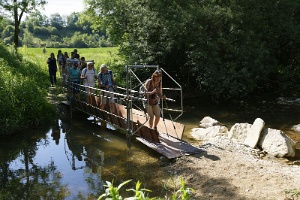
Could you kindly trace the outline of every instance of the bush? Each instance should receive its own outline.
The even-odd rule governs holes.
[[[0,91],[0,116],[1,114],[0,125],[1,135],[6,135],[14,133],[26,128],[43,124],[49,121],[55,112],[54,108],[49,104],[46,98],[48,86],[48,78],[46,70],[31,62],[24,60],[21,56],[9,51],[8,49],[0,45],[0,68],[1,72],[0,77],[1,84]]]

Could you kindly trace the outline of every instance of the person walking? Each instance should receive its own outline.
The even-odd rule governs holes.
[[[79,62],[75,63],[74,63],[73,67],[69,70],[70,83],[73,90],[73,95],[76,97],[74,98],[80,99],[80,86],[79,88],[80,80],[80,75]]]
[[[64,56],[61,50],[58,50],[57,59],[58,66],[59,72],[60,77],[62,77],[62,72],[63,62]]]
[[[54,85],[55,83],[56,85],[56,78],[57,66],[56,59],[53,52],[52,54],[51,52],[50,56],[47,61],[49,73],[50,81],[52,88]]]
[[[161,98],[165,99],[166,97],[163,95],[162,90],[162,74],[161,70],[156,70],[152,75],[150,79],[146,80],[144,86],[146,90],[144,95],[147,100],[148,101],[144,102],[144,106],[146,110],[149,117],[149,124],[150,128],[158,129],[157,128],[157,126],[160,120],[161,115],[160,111],[159,102]]]
[[[109,103],[109,104],[111,112],[114,112],[114,108],[113,104],[115,103],[114,98],[114,94],[110,92],[112,92],[114,92],[114,87],[115,89],[116,85],[113,75],[113,74],[111,70],[108,70],[107,66],[104,64],[103,63],[100,67],[100,71],[98,74],[98,84],[99,88],[104,90],[109,91],[109,92],[104,92],[102,99],[102,101],[100,107],[103,111],[105,107],[105,105],[107,102],[108,99]]]
[[[85,85],[85,90],[87,95],[86,100],[87,103],[92,103],[91,101],[94,91],[91,87],[93,87],[95,86],[95,82],[97,78],[97,72],[95,68],[94,67],[94,63],[92,62],[88,62],[87,64],[87,68],[83,69],[81,73],[81,78],[83,81],[84,87]]]

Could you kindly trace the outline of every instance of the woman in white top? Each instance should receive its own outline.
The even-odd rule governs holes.
[[[97,78],[97,72],[95,68],[94,67],[94,63],[92,62],[88,62],[87,64],[87,68],[83,69],[81,73],[81,78],[83,81],[84,87],[85,85],[85,89],[87,96],[87,103],[91,103],[90,101],[91,93],[95,93],[95,91],[89,87],[95,87],[95,82]]]

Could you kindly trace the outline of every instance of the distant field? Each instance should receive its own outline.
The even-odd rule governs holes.
[[[77,48],[77,50],[80,55],[80,57],[85,57],[86,60],[94,60],[96,69],[98,70],[99,66],[103,63],[109,63],[118,62],[118,48],[116,47],[105,47],[101,48]],[[38,62],[38,64],[39,64],[47,66],[46,62],[48,57],[50,57],[50,53],[55,53],[53,54],[57,55],[58,50],[62,50],[63,53],[68,51],[69,57],[74,48],[46,48],[47,53],[43,54],[43,48],[30,48],[22,47],[24,48],[19,48],[19,52],[25,56],[25,57],[29,57],[34,60]]]

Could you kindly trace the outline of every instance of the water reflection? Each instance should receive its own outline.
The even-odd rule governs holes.
[[[62,178],[60,173],[57,169],[53,160],[50,160],[42,166],[37,164],[35,160],[40,146],[47,147],[50,143],[49,139],[45,137],[45,130],[36,131],[35,137],[26,137],[23,135],[13,136],[9,138],[2,138],[0,144],[0,150],[1,154],[0,159],[1,167],[0,165],[1,189],[1,199],[44,199],[53,198],[62,199],[69,195],[69,192],[66,186],[61,181]]]
[[[126,135],[115,130],[102,130],[98,124],[86,119],[88,118],[74,116],[72,122],[59,120],[47,127],[43,127],[39,129],[6,138],[2,138],[0,142],[0,179],[1,177],[0,199],[97,199],[103,191],[103,186],[105,181],[114,181],[115,185],[118,185],[124,181],[130,179],[134,180],[127,186],[133,189],[138,180],[142,181],[144,186],[150,189],[154,190],[161,187],[161,182],[157,181],[161,179],[164,175],[159,169],[158,159],[160,155],[150,150],[140,143],[134,141],[131,149],[127,147]],[[148,173],[155,171],[155,173]]]

